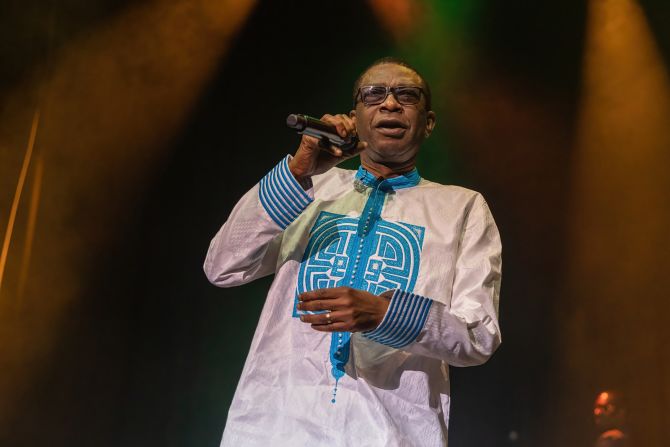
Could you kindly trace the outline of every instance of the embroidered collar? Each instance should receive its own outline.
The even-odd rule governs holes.
[[[374,187],[383,184],[383,189],[389,188],[394,190],[412,187],[417,185],[420,182],[421,178],[416,168],[398,176],[380,180],[360,165],[355,177],[356,183],[361,183],[368,187]]]

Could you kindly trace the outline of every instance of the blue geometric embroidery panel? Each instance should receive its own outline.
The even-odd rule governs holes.
[[[399,222],[377,221],[373,229],[367,236],[368,240],[363,241],[357,234],[359,218],[349,217],[324,211],[320,213],[310,233],[310,238],[299,270],[296,297],[303,292],[323,288],[329,288],[348,285],[377,295],[389,289],[400,289],[411,292],[414,288],[418,274],[422,247],[425,231],[424,227]],[[360,261],[361,268],[354,272],[354,261],[356,252],[363,243],[366,248]],[[298,313],[294,307],[293,317],[297,317]]]
[[[418,273],[424,233],[424,228],[403,223],[397,223],[380,220],[377,224],[373,236],[373,246],[371,254],[367,260],[364,276],[365,283],[362,288],[376,295],[391,289],[402,289],[408,291],[413,291]]]

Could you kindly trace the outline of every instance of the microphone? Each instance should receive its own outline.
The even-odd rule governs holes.
[[[359,140],[356,136],[350,136],[346,138],[340,137],[335,126],[312,117],[306,115],[296,114],[291,114],[286,118],[286,123],[288,127],[296,130],[300,134],[304,134],[318,138],[321,144],[332,145],[336,146],[344,151],[348,151],[354,148],[357,144]]]

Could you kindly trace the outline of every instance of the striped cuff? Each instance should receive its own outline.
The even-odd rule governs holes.
[[[394,348],[401,348],[406,346],[415,341],[424,326],[433,301],[430,299],[412,293],[397,289],[392,296],[388,310],[381,323],[377,328],[371,331],[363,332],[364,336],[372,340]]]
[[[288,167],[289,155],[278,164],[260,181],[259,196],[262,205],[274,222],[284,229],[294,221],[298,216],[313,200],[305,191],[291,173]]]

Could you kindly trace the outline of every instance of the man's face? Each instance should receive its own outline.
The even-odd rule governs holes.
[[[376,162],[384,162],[403,163],[415,158],[422,142],[431,132],[435,123],[435,114],[431,111],[426,111],[426,97],[422,94],[419,103],[411,105],[401,105],[391,92],[382,103],[374,105],[366,105],[359,99],[351,115],[355,121],[358,134],[360,139],[368,143],[368,149],[360,154]],[[401,86],[410,86],[423,87],[419,76],[410,69],[397,64],[388,63],[372,67],[362,78],[361,86],[373,85],[394,87]]]

